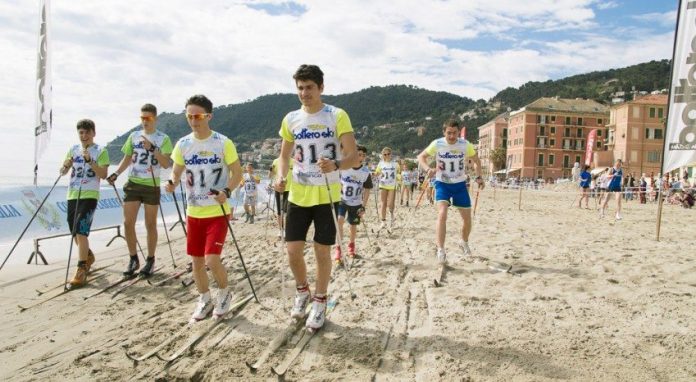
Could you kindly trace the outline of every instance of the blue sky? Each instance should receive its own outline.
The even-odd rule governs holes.
[[[242,102],[268,93],[293,92],[292,73],[302,63],[317,63],[326,73],[326,94],[338,94],[356,91],[372,85],[409,84],[477,99],[488,99],[507,86],[519,86],[528,81],[543,81],[591,71],[622,67],[652,60],[670,58],[677,1],[581,0],[478,0],[444,1],[404,0],[385,2],[366,0],[331,2],[322,0],[280,1],[208,0],[203,7],[186,0],[152,0],[145,2],[83,1],[52,1],[53,84],[54,132],[51,147],[42,158],[43,167],[55,166],[74,139],[74,124],[79,118],[90,117],[97,123],[97,142],[105,143],[137,124],[139,106],[147,101],[156,104],[161,111],[179,112],[189,94],[205,93],[218,105]],[[0,5],[0,53],[12,59],[0,60],[4,80],[0,84],[0,112],[8,129],[2,134],[16,144],[1,152],[0,175],[10,172],[31,172],[34,113],[34,81],[36,66],[38,1],[4,0]]]

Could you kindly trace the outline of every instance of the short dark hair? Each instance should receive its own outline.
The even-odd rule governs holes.
[[[157,114],[157,109],[155,105],[148,103],[147,103],[143,105],[140,110],[142,112],[147,112],[151,113],[156,116]]]
[[[211,101],[204,95],[200,94],[198,94],[190,97],[187,101],[185,107],[192,105],[200,106],[206,110],[206,113],[212,113],[213,105]]]
[[[78,131],[79,130],[86,130],[94,132],[96,131],[95,127],[95,123],[92,120],[88,119],[82,119],[78,121],[76,126]]]
[[[458,131],[460,128],[459,120],[458,122],[456,119],[451,118],[447,120],[446,120],[443,125],[443,132],[449,127],[453,127],[457,129]]]
[[[366,147],[362,145],[358,145],[357,148],[358,151],[362,151],[363,153],[367,154],[367,149]]]
[[[303,64],[298,68],[292,78],[296,81],[300,80],[305,81],[311,80],[321,87],[323,84],[323,73],[319,67],[315,65],[311,65]]]

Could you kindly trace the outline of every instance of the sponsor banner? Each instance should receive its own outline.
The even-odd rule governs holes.
[[[40,0],[40,20],[37,61],[37,76],[34,90],[36,95],[36,118],[34,128],[35,139],[34,162],[35,166],[34,185],[37,185],[38,160],[49,144],[52,125],[52,108],[51,101],[52,89],[51,74],[50,45],[49,41],[50,33],[49,23],[50,11],[50,0]]]
[[[597,129],[593,129],[589,132],[586,144],[585,159],[585,165],[591,166],[592,160],[593,150],[596,144],[597,136]]]
[[[696,9],[696,0],[681,0],[679,9],[673,56],[672,82],[670,86],[670,93],[668,117],[665,135],[664,155],[662,169],[663,173],[671,171],[680,167],[696,163]]]

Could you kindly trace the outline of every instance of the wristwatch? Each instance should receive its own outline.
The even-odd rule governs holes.
[[[339,170],[340,168],[341,161],[339,160],[334,160],[336,166],[336,170]]]
[[[230,198],[231,194],[231,189],[227,187],[226,186],[223,190],[225,193],[227,198]]]

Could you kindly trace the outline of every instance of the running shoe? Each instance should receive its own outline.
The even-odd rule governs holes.
[[[217,301],[213,311],[213,315],[217,318],[224,316],[228,312],[230,307],[230,303],[232,299],[232,294],[228,288],[223,289],[219,290],[217,297]]]
[[[311,309],[305,325],[308,329],[317,330],[321,328],[324,324],[325,320],[327,303],[326,302],[326,297],[319,297],[315,296],[313,300]]]
[[[213,310],[213,302],[211,301],[210,294],[206,293],[200,295],[193,313],[191,317],[191,321],[199,321],[205,319],[209,313]]]
[[[439,248],[437,250],[437,259],[440,264],[444,264],[447,262],[446,258],[446,254],[444,250],[445,249]]]
[[[126,271],[122,272],[124,276],[129,277],[133,276],[138,269],[140,268],[139,261],[137,254],[135,255],[131,255],[130,258]]]
[[[308,288],[304,291],[297,291],[295,296],[294,301],[293,307],[291,311],[291,318],[300,319],[304,317],[305,310],[308,303],[311,297],[311,294]]]
[[[463,253],[463,257],[464,255],[465,257],[471,255],[471,250],[469,246],[468,247],[468,242],[464,241],[465,240],[460,240],[459,245]]]
[[[146,259],[146,263],[140,271],[139,274],[141,276],[148,277],[152,275],[154,271],[155,257],[153,256],[151,257],[147,257]]]

